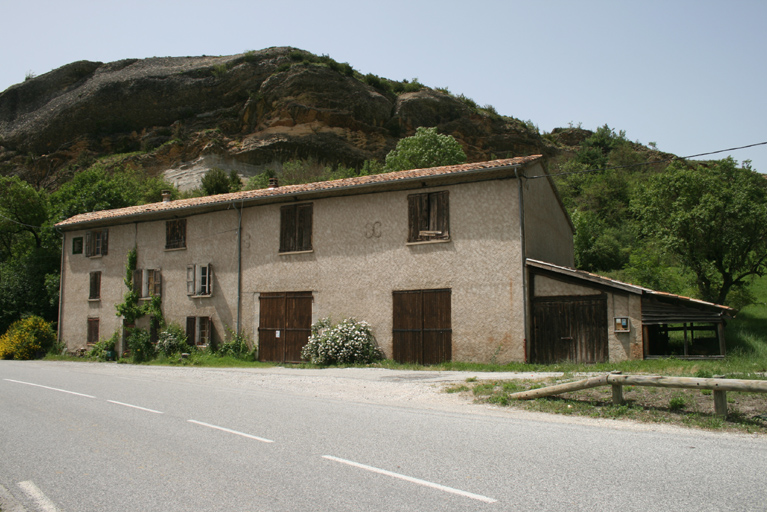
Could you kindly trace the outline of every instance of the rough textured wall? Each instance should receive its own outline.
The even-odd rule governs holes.
[[[521,180],[524,188],[525,242],[526,257],[564,266],[574,267],[574,256],[573,231],[566,212],[559,201],[551,182],[547,177]],[[525,170],[526,176],[544,176],[544,171],[539,163]]]

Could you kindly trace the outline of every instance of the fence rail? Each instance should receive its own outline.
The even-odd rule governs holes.
[[[602,386],[611,386],[613,403],[619,405],[624,403],[623,392],[623,386],[629,385],[635,386],[664,387],[668,388],[712,390],[714,400],[715,414],[727,417],[726,391],[767,393],[767,381],[734,379],[649,376],[610,374],[602,376],[511,394],[509,398],[524,400],[533,399]]]

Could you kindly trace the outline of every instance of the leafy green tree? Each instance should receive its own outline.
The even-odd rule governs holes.
[[[238,174],[235,170],[231,170],[228,175],[223,169],[217,168],[212,168],[204,175],[201,181],[201,187],[204,195],[214,195],[240,191],[242,188],[242,184]]]
[[[436,127],[429,128],[419,127],[414,135],[400,140],[395,148],[386,155],[386,171],[394,171],[433,167],[437,166],[462,164],[466,162],[467,158],[461,146],[452,136],[439,134]]]
[[[695,273],[699,294],[702,299],[722,304],[726,302],[731,290],[747,283],[750,278],[763,275],[767,269],[767,180],[748,166],[738,168],[735,161],[729,158],[710,165],[691,165],[684,163],[675,163],[669,166],[666,172],[653,177],[632,203],[632,207],[641,222],[643,232],[646,236],[655,238],[664,250],[676,256],[681,264]]]

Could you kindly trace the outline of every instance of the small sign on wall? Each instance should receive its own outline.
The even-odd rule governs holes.
[[[281,337],[280,334],[281,334],[279,329],[278,331],[277,329],[276,334],[276,338],[280,338]]]
[[[614,332],[630,332],[630,319],[627,317],[614,317]]]

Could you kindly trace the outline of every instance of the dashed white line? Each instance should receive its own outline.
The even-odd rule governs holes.
[[[62,389],[26,382],[9,379],[3,379],[10,382],[11,382],[33,386],[42,388],[61,392],[80,396],[90,398],[97,398],[90,395],[84,394]]]
[[[378,468],[362,464],[352,461],[324,454],[323,458],[345,464],[372,472],[399,479],[450,493],[481,501],[487,503],[494,503],[498,501],[492,498],[445,486],[435,483],[415,478]]]
[[[54,503],[31,481],[24,481],[17,484],[35,503],[42,512],[58,512],[58,509]]]
[[[267,443],[272,443],[275,441],[255,436],[245,433],[229,429],[224,427],[213,425],[190,419],[188,422],[211,428],[237,435],[256,440]]]
[[[138,406],[111,400],[107,400],[107,402],[132,408],[133,408],[157,414],[163,414],[163,412],[151,409]]]

